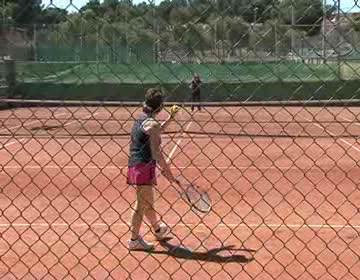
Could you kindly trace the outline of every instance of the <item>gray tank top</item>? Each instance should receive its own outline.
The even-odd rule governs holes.
[[[152,155],[151,151],[150,136],[146,134],[143,128],[143,124],[152,117],[145,115],[144,116],[135,121],[134,125],[132,129],[131,134],[130,152],[128,164],[129,166],[133,166],[140,163],[148,163],[153,161]]]

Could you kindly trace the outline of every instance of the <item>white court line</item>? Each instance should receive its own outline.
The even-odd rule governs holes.
[[[0,149],[1,149],[14,144],[17,143],[22,143],[25,139],[26,138],[21,138],[21,139],[13,141],[1,146]]]
[[[84,119],[78,120],[76,120],[69,123],[67,123],[64,125],[62,126],[64,127],[68,126],[74,123],[80,122],[81,123],[90,119],[91,119],[90,117],[98,114],[100,113],[94,113],[96,114],[91,114],[85,117],[88,119],[82,120]],[[17,143],[21,143],[27,139],[28,138],[20,138],[22,139],[12,141],[12,142],[7,143],[1,147],[0,148],[1,149]],[[30,123],[26,123],[23,125],[28,125],[36,122],[40,122],[40,120],[35,121]],[[66,113],[62,113],[58,115],[55,116],[57,116],[62,115]],[[15,128],[14,126],[13,128]]]
[[[299,115],[299,116],[308,121],[312,124],[318,127],[324,131],[328,132],[329,134],[333,136],[338,136],[327,129],[316,123],[313,123],[312,120],[305,117],[300,114]],[[360,152],[360,149],[359,149],[355,147],[354,146],[354,145],[345,140],[340,138],[340,142],[341,141],[358,152]]]
[[[183,139],[184,134],[186,133],[192,124],[192,121],[190,121],[188,125],[187,125],[185,129],[178,140],[173,148],[169,154],[166,160],[167,163],[169,163],[176,150],[179,146],[181,143]]]
[[[253,224],[244,224],[246,223],[237,224],[233,223],[229,224],[222,223],[218,224],[190,223],[179,223],[175,224],[167,224],[171,227],[196,227],[194,228],[203,227],[208,228],[212,227],[219,228],[233,228],[258,228],[293,229],[301,229],[305,228],[314,229],[353,229],[357,231],[360,230],[360,225],[351,225],[347,224],[343,225],[337,224],[273,224],[269,223]],[[99,223],[76,223],[72,224],[64,223],[8,223],[1,223],[0,227],[112,227],[116,226],[119,227],[129,227],[131,223],[117,223],[113,224]]]
[[[360,126],[360,123],[359,122],[355,122],[355,120],[353,120],[343,117],[340,116],[340,118],[341,118],[346,121],[353,123],[356,125]]]
[[[40,120],[36,120],[31,122],[30,122],[8,128],[0,130],[0,132],[5,130],[7,131],[24,126],[36,123],[41,122]],[[0,148],[1,149],[7,147],[16,143],[22,143],[27,138],[21,138],[21,139],[9,142],[10,143],[7,143],[1,147]],[[68,113],[62,113],[54,115],[54,117],[56,117],[67,114]]]
[[[69,125],[80,122],[81,123],[83,123],[83,121],[91,120],[91,117],[100,114],[100,112],[96,112],[98,113],[88,115],[87,117],[86,115],[86,119],[75,120],[71,122],[67,123],[64,124],[63,127],[69,126]]]
[[[0,132],[5,131],[9,131],[14,129],[17,128],[28,125],[33,124],[39,122],[40,122],[40,120],[37,120],[29,122],[19,125],[15,126],[11,126],[7,128],[1,129],[0,128]],[[62,113],[54,115],[55,118],[59,116],[67,114],[68,113]],[[53,120],[51,119],[50,119],[48,120]]]

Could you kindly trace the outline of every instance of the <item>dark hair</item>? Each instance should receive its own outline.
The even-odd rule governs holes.
[[[151,88],[149,89],[148,89],[145,95],[145,99],[144,110],[145,113],[155,113],[159,112],[162,108],[163,102],[163,95],[160,89],[155,88]]]

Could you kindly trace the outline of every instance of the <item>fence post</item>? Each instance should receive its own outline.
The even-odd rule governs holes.
[[[16,77],[15,60],[10,57],[4,57],[5,73],[5,79],[7,87],[7,96],[11,98],[12,97],[13,97],[15,93],[16,83]]]

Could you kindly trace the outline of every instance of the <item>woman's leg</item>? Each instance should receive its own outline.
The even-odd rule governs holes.
[[[153,187],[151,191],[147,195],[147,203],[148,201],[145,211],[145,215],[151,226],[153,230],[155,236],[157,240],[164,240],[165,237],[166,239],[170,230],[165,224],[160,223],[157,212],[155,211],[154,204],[154,196]]]
[[[136,193],[137,199],[134,211],[131,220],[131,240],[128,241],[128,245],[130,250],[142,250],[149,251],[153,249],[153,244],[146,242],[140,235],[140,230],[141,226],[147,207],[147,194],[152,188],[152,186],[137,186]]]
[[[132,215],[131,222],[131,239],[134,240],[138,239],[142,222],[144,217],[146,204],[144,200],[145,196],[146,189],[150,187],[151,186],[137,186],[136,189],[136,202],[134,210]]]
[[[132,232],[131,238],[134,240],[138,238],[140,230],[144,215],[148,220],[152,228],[156,231],[159,229],[159,221],[156,212],[154,208],[154,200],[153,187],[149,185],[150,186],[137,186],[136,192],[137,196],[137,199],[134,211],[132,216],[131,223],[131,234]]]
[[[146,191],[145,196],[146,205],[145,206],[145,216],[149,222],[154,231],[156,231],[158,230],[160,225],[157,213],[156,212],[154,206],[154,194],[153,187],[149,187]]]

